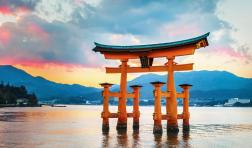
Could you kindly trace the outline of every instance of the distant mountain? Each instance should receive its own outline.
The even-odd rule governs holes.
[[[224,71],[193,71],[189,72],[175,72],[175,82],[177,91],[180,92],[181,88],[177,85],[185,83],[192,84],[193,86],[190,91],[190,95],[191,101],[199,100],[205,102],[209,100],[213,101],[219,100],[223,100],[234,97],[252,99],[252,78],[245,78],[239,77],[231,73]],[[39,100],[46,100],[59,99],[57,100],[63,99],[67,102],[79,102],[83,99],[88,100],[93,100],[93,101],[102,99],[101,93],[101,89],[91,87],[87,87],[76,84],[72,84],[74,85],[56,83],[45,79],[41,77],[34,77],[22,70],[16,68],[12,66],[0,66],[0,81],[3,81],[5,83],[9,83],[16,86],[24,85],[30,93],[34,93],[38,96]],[[153,81],[158,81],[167,82],[167,75],[150,74],[146,74],[138,77],[128,82],[128,92],[132,91],[129,86],[137,84],[144,86],[141,89],[141,99],[153,100],[153,86],[149,83]],[[115,85],[110,89],[113,91],[119,91],[119,85]],[[162,88],[164,91],[166,88],[166,84]]]
[[[180,72],[175,72],[175,82],[177,91],[181,91],[181,88],[177,85],[186,83],[188,84],[192,84],[193,86],[190,91],[191,91],[191,98],[198,98],[207,99],[211,98],[216,99],[226,99],[231,97],[248,98],[252,98],[252,78],[245,78],[239,77],[231,73],[224,71],[207,71],[202,71]],[[128,91],[131,91],[130,85],[138,84],[143,86],[141,90],[141,99],[153,99],[153,86],[149,82],[158,81],[167,82],[167,75],[150,74],[146,74],[138,77],[128,82]],[[119,91],[119,85],[114,85],[111,90],[115,91]],[[164,91],[166,88],[166,84],[162,88]]]
[[[45,79],[41,77],[34,77],[22,70],[9,65],[3,65],[1,66],[0,67],[0,81],[16,86],[24,85],[28,90],[28,91],[32,93],[34,92],[40,100],[58,99],[61,98],[70,98],[84,96],[90,93],[94,93],[102,91],[99,88],[87,87],[77,84],[72,84],[74,85],[56,83]]]

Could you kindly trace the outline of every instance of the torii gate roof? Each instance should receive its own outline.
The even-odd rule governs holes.
[[[128,46],[124,46],[110,45],[106,45],[98,43],[95,42],[96,47],[92,50],[96,52],[107,53],[132,53],[147,52],[151,52],[155,50],[166,49],[174,48],[177,47],[181,47],[189,45],[195,45],[199,46],[195,48],[198,48],[208,46],[207,36],[208,37],[210,33],[211,32],[209,32],[205,34],[197,37],[179,41],[163,43],[155,44],[138,45]],[[197,45],[198,43],[202,43],[202,46],[201,44]]]

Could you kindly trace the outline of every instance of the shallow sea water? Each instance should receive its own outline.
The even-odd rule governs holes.
[[[190,132],[186,134],[182,132],[182,121],[179,119],[179,124],[180,132],[176,135],[166,135],[166,122],[162,121],[163,127],[163,136],[156,136],[152,134],[153,124],[152,113],[153,115],[153,106],[148,106],[140,107],[141,116],[140,119],[140,128],[138,132],[134,132],[132,129],[132,119],[128,119],[128,129],[126,133],[118,133],[116,130],[116,119],[110,119],[110,130],[108,134],[102,134],[101,127],[102,121],[100,117],[100,113],[102,110],[102,106],[83,106],[72,105],[65,107],[59,107],[17,108],[0,108],[0,147],[16,147],[52,147],[67,148],[72,147],[76,148],[83,147],[91,148],[98,147],[188,147],[211,148],[218,147],[229,148],[231,147],[252,148],[252,108],[235,108],[213,107],[190,107],[191,120],[190,118],[191,129]],[[116,112],[117,108],[116,106],[111,106],[111,112]],[[132,107],[127,107],[128,112],[132,111]],[[179,112],[182,112],[182,108],[179,106]]]

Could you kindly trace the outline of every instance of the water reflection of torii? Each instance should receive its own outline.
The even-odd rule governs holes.
[[[178,124],[177,119],[183,119],[183,130],[189,130],[189,89],[192,85],[186,84],[179,85],[183,88],[183,93],[177,93],[175,88],[174,79],[174,71],[178,71],[193,70],[193,64],[178,64],[174,62],[175,57],[178,56],[190,55],[194,54],[195,50],[202,47],[208,46],[207,38],[210,34],[208,33],[201,36],[185,40],[175,42],[156,44],[129,46],[122,46],[106,45],[95,43],[96,47],[92,51],[99,52],[104,55],[105,59],[120,60],[122,64],[118,67],[106,67],[106,73],[121,73],[120,88],[120,92],[110,92],[109,88],[113,85],[109,83],[102,83],[101,86],[104,87],[103,95],[104,99],[102,116],[103,120],[103,131],[105,132],[109,130],[109,118],[118,118],[117,127],[118,130],[127,130],[127,117],[133,117],[133,129],[139,129],[139,120],[140,114],[139,109],[140,85],[135,85],[131,86],[133,89],[133,93],[127,93],[127,73],[152,72],[168,72],[167,85],[167,90],[163,93],[160,87],[166,83],[160,82],[152,82],[154,89],[155,104],[153,117],[154,121],[153,133],[162,133],[162,127],[161,120],[167,120],[167,132],[178,132]],[[118,113],[109,113],[109,97],[115,97],[119,98],[118,105]],[[154,58],[160,58],[165,57],[169,61],[162,66],[152,66]],[[126,108],[126,98],[133,98],[133,113],[127,113]],[[183,114],[177,114],[177,98],[183,98]],[[140,59],[141,67],[130,67],[127,63],[131,59]],[[161,97],[166,97],[166,114],[162,115],[161,110]]]

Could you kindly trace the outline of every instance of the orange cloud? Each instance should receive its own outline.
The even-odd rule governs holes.
[[[43,28],[38,25],[34,23],[30,23],[27,27],[27,31],[32,34],[32,35],[37,36],[43,39],[48,41],[49,37],[49,35]]]
[[[84,65],[79,64],[75,64],[63,63],[56,61],[49,61],[42,59],[35,59],[37,58],[31,59],[18,58],[8,57],[2,57],[0,60],[0,65],[20,65],[24,67],[29,67],[38,68],[55,67],[70,68],[80,67],[84,67]]]
[[[215,52],[221,55],[226,56],[233,58],[238,59],[242,61],[251,61],[252,59],[251,55],[248,53],[246,49],[240,49],[234,50],[233,48],[225,46],[218,46],[216,47],[211,49],[212,52]]]
[[[8,6],[0,6],[0,13],[4,15],[11,15],[24,14],[29,12],[30,11],[28,7],[24,6],[21,6],[14,9],[12,9]]]
[[[24,6],[21,6],[17,8],[17,12],[22,13],[28,13],[30,11],[28,7]]]
[[[0,13],[5,14],[3,15],[7,15],[11,14],[11,9],[7,6],[0,6]]]
[[[0,28],[0,43],[2,43],[4,45],[8,44],[10,40],[10,32],[7,30],[3,28]]]

